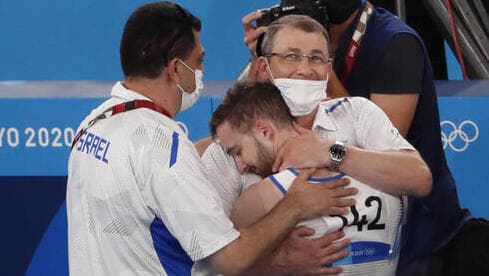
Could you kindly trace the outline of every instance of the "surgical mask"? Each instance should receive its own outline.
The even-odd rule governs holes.
[[[194,105],[197,101],[199,99],[200,95],[204,88],[203,77],[203,73],[201,70],[197,69],[193,69],[188,65],[186,63],[179,59],[180,62],[188,69],[194,73],[195,83],[195,90],[192,92],[188,92],[184,90],[181,86],[182,85],[177,84],[177,87],[181,90],[182,94],[181,106],[180,111],[181,112],[188,109]]]
[[[308,115],[313,112],[315,108],[319,105],[321,101],[327,98],[326,89],[327,89],[328,79],[319,81],[315,80],[294,79],[286,78],[274,78],[267,61],[267,67],[275,85],[279,89],[284,100],[290,110],[292,116],[297,117]]]

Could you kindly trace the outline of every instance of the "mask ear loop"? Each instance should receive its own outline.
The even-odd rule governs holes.
[[[178,57],[178,61],[194,74],[195,84],[197,88],[197,81],[195,75],[195,71],[196,73],[195,69],[193,69],[182,60],[179,58]],[[177,83],[177,87],[181,90],[182,93],[185,93],[192,94],[186,91],[185,90],[181,85]]]
[[[181,62],[182,66],[183,65],[192,72],[195,73],[195,69],[192,68],[188,65],[182,60],[179,58],[178,61]]]
[[[180,84],[176,83],[178,84],[176,84],[179,89],[182,93],[189,93],[185,91]]]
[[[269,73],[272,80],[273,82],[275,79],[272,73],[267,57],[263,56],[264,59],[267,66],[267,70]]]

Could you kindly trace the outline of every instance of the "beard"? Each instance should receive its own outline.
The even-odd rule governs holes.
[[[274,158],[273,153],[268,150],[264,145],[255,138],[255,143],[257,151],[257,160],[256,165],[252,166],[250,169],[252,172],[262,177],[263,178],[265,178],[273,174],[272,165],[273,167]]]

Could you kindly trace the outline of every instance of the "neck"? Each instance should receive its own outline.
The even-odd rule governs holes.
[[[307,115],[299,117],[296,118],[296,123],[303,127],[308,129],[312,129],[313,124],[317,113],[318,108],[317,106],[314,110],[314,111]]]
[[[359,11],[357,10],[351,14],[347,19],[347,20],[342,23],[338,24],[330,24],[329,27],[329,31],[331,43],[331,48],[333,56],[336,51],[337,50],[339,41],[344,33],[354,20],[356,17]]]
[[[124,80],[123,84],[126,88],[136,92],[150,99],[157,105],[167,110],[172,117],[173,117],[178,113],[181,100],[176,96],[181,94],[178,93],[176,85],[171,85],[165,82],[159,77],[154,79],[150,79],[142,77],[128,77]]]
[[[292,125],[290,127],[279,129],[276,131],[274,145],[274,155],[277,156],[278,151],[282,148],[287,140],[287,139],[295,137],[299,135],[295,130]]]

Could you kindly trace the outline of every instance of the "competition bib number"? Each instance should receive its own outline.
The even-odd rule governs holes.
[[[334,217],[338,217],[342,220],[343,224],[342,228],[346,226],[351,226],[356,225],[359,232],[364,231],[364,225],[367,225],[367,230],[381,230],[385,229],[385,223],[379,223],[381,217],[382,211],[382,201],[380,197],[376,196],[368,196],[365,201],[364,204],[366,208],[361,208],[361,210],[369,214],[373,211],[371,208],[376,208],[375,213],[375,217],[370,220],[367,214],[360,214],[355,205],[350,207],[351,214],[345,216],[339,215],[331,216]]]

